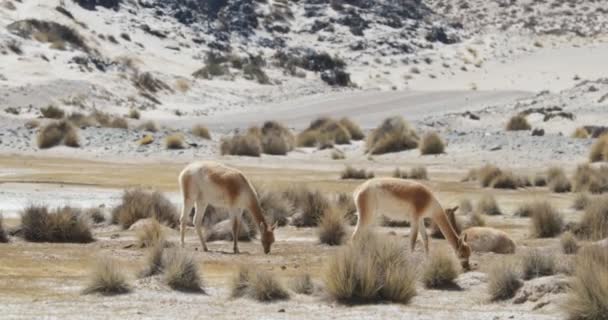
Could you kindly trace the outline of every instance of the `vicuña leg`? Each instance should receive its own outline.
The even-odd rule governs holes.
[[[208,250],[206,243],[202,230],[202,223],[205,213],[208,204],[203,201],[200,200],[196,202],[196,210],[194,220],[195,224],[195,228],[203,249],[206,253]]]
[[[240,231],[241,214],[236,214],[232,219],[232,225],[233,245],[233,251],[235,254],[239,254],[238,243]]]
[[[424,219],[420,219],[418,223],[419,227],[419,229],[423,242],[426,255],[427,254],[429,253],[429,241],[428,236],[424,222]]]
[[[414,252],[417,239],[419,226],[419,222],[413,219],[411,221],[410,240],[410,246],[411,252]]]
[[[187,220],[191,211],[194,206],[194,202],[193,200],[186,197],[184,197],[183,204],[182,212],[180,218],[180,232],[181,244],[182,248],[184,247],[185,243],[184,239],[186,230]]]

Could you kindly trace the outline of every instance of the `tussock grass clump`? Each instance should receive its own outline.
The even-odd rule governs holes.
[[[138,127],[142,130],[152,132],[156,132],[160,129],[159,128],[156,122],[152,121],[147,121],[143,123]]]
[[[426,167],[422,166],[416,166],[418,167],[413,167],[410,171],[409,177],[410,179],[419,180],[428,180],[428,173]]]
[[[545,176],[540,174],[537,174],[534,178],[534,182],[533,180],[534,186],[539,187],[543,187],[547,185],[547,180]]]
[[[370,179],[374,177],[374,173],[370,171],[369,172],[364,169],[358,169],[354,168],[349,165],[345,167],[341,174],[341,179],[359,179],[361,180]]]
[[[576,129],[572,135],[572,138],[579,139],[588,139],[589,137],[589,133],[584,127],[580,127]]]
[[[292,203],[279,192],[274,192],[266,190],[262,188],[258,187],[254,188],[258,191],[258,195],[261,208],[264,210],[265,216],[271,226],[278,222],[278,226],[285,226],[288,222],[288,218],[294,214],[294,208]],[[257,230],[257,226],[253,226],[252,230]]]
[[[50,212],[46,206],[34,206],[32,205],[24,209],[21,215],[21,223],[22,233],[25,240],[33,242],[83,243],[88,243],[94,240],[89,226],[86,219],[81,215],[81,211],[75,208],[67,207],[58,208]]]
[[[332,207],[325,211],[319,222],[318,232],[319,240],[322,244],[326,244],[332,246],[341,245],[346,235],[345,220],[343,212]]]
[[[330,208],[330,201],[320,190],[312,190],[302,186],[290,188],[284,192],[284,197],[291,202],[296,213],[291,221],[291,224],[297,227],[311,227],[317,225],[321,216]]]
[[[554,237],[562,232],[564,224],[563,219],[560,213],[550,205],[550,203],[546,201],[541,201],[530,204],[531,230],[534,237],[541,238]]]
[[[578,253],[579,245],[576,238],[572,232],[568,231],[563,234],[560,239],[560,243],[562,248],[563,253],[568,254],[574,254]]]
[[[553,254],[544,252],[539,249],[532,249],[529,250],[521,256],[521,261],[522,271],[524,279],[529,280],[537,277],[546,276],[552,275],[556,273],[556,263],[555,258]]]
[[[603,196],[592,200],[586,209],[580,224],[580,235],[591,240],[600,240],[608,237],[608,196]]]
[[[329,257],[324,270],[323,276],[326,289],[329,295],[336,300],[343,303],[370,303],[384,301],[389,301],[406,304],[416,295],[416,278],[414,268],[409,264],[402,246],[395,242],[382,239],[368,232],[346,246],[341,248],[333,255]]]
[[[590,196],[588,194],[584,193],[577,193],[574,199],[572,206],[573,209],[578,210],[582,210],[586,209],[589,204],[590,204],[592,200]]]
[[[148,247],[152,247],[160,243],[166,242],[165,235],[161,225],[155,218],[149,221],[151,222],[146,224],[137,230],[136,234],[138,246],[142,248]]]
[[[125,190],[123,194],[121,204],[114,208],[112,212],[112,223],[121,225],[124,229],[128,229],[132,224],[141,219],[154,218],[158,221],[172,228],[178,227],[178,217],[176,208],[173,205],[162,193],[157,191],[153,192],[147,192],[140,189],[134,189],[130,190]]]
[[[4,216],[0,215],[0,243],[6,243],[9,241],[8,237],[4,228],[3,221],[3,217]]]
[[[517,189],[520,185],[520,180],[511,172],[506,172],[502,171],[499,175],[495,177],[491,183],[492,187],[496,189]]]
[[[336,144],[340,145],[343,144],[349,144],[352,137],[348,129],[344,127],[341,123],[331,118],[324,117],[312,121],[308,128],[299,134],[297,138],[297,144],[301,147],[319,147],[320,149],[325,146]]]
[[[332,160],[342,160],[346,158],[345,153],[338,149],[333,149],[331,155]]]
[[[507,122],[506,130],[509,131],[519,131],[528,130],[532,129],[526,118],[524,115],[518,115],[511,117],[508,123]]]
[[[183,149],[185,148],[185,144],[183,135],[178,133],[177,133],[169,135],[165,139],[165,145],[167,149]]]
[[[184,251],[176,248],[168,250],[167,257],[163,273],[163,281],[174,290],[188,292],[198,292],[203,293],[202,282],[197,265],[193,258]]]
[[[199,124],[192,127],[192,134],[197,137],[209,140],[211,139],[211,136],[209,131],[207,127]]]
[[[106,221],[106,217],[103,211],[99,208],[90,208],[86,210],[85,209],[84,213],[92,222],[96,224],[103,223]]]
[[[128,285],[126,276],[122,273],[119,265],[115,260],[105,257],[107,258],[100,258],[94,265],[93,269],[90,273],[88,283],[83,292],[85,294],[91,294],[98,293],[104,295],[114,295],[127,293],[131,291],[131,287]]]
[[[454,282],[459,273],[453,257],[450,252],[443,251],[433,251],[428,260],[422,275],[422,281],[427,288],[438,288],[453,287],[457,285]]]
[[[139,111],[136,109],[130,109],[128,115],[129,118],[134,119],[140,119],[141,115]]]
[[[479,200],[476,207],[477,211],[477,212],[482,213],[488,215],[499,215],[503,214],[495,198],[491,195],[483,195]]]
[[[563,306],[570,319],[583,320],[603,320],[608,319],[608,250],[597,247],[590,247],[583,250],[576,258],[574,272],[574,276],[570,284],[570,289],[565,303]]]
[[[276,121],[265,121],[261,129],[251,128],[249,132],[255,132],[261,141],[263,153],[274,155],[285,155],[294,149],[296,140],[291,130],[284,125]]]
[[[602,134],[596,141],[592,146],[589,157],[591,162],[608,161],[608,134]]]
[[[235,155],[244,156],[259,157],[262,152],[262,147],[260,139],[256,136],[251,134],[237,134],[229,138],[222,138],[220,145],[220,151],[221,155]]]
[[[424,155],[442,154],[445,150],[445,144],[441,137],[436,132],[432,132],[424,135],[419,146],[421,154]]]
[[[367,152],[373,155],[396,152],[413,149],[418,147],[419,138],[417,134],[402,117],[396,116],[384,120],[381,125],[372,131],[369,135],[366,141],[366,146]]]
[[[253,299],[264,302],[269,302],[279,300],[285,300],[290,298],[288,291],[283,287],[282,283],[277,280],[273,274],[269,272],[256,270],[250,267],[245,267],[241,266],[237,275],[233,280],[232,287],[232,297],[237,298],[246,296]]]
[[[164,251],[168,244],[164,242],[157,242],[155,245],[149,248],[145,260],[146,258],[145,268],[141,271],[140,271],[138,277],[143,278],[153,276],[162,273],[165,263],[163,259]]]
[[[503,261],[501,261],[492,265],[488,273],[488,291],[491,301],[507,300],[515,296],[516,292],[520,289],[523,284],[523,282],[515,264]]]
[[[359,126],[347,117],[343,117],[345,118],[340,119],[339,123],[350,133],[352,141],[353,140],[363,140],[365,136],[363,132]]]
[[[572,186],[565,173],[562,168],[556,167],[550,167],[547,172],[547,183],[551,191],[557,193],[562,193],[571,192]]]
[[[602,166],[597,169],[587,164],[579,165],[576,170],[573,177],[573,191],[578,192],[582,192],[601,193],[608,192],[608,166]]]
[[[293,279],[290,283],[290,288],[298,294],[310,295],[314,293],[315,287],[310,274],[300,274]]]
[[[70,122],[63,120],[56,122],[51,122],[40,129],[37,136],[37,144],[39,148],[44,149],[50,148],[62,144],[72,147],[79,147],[79,142],[77,130]]]
[[[49,105],[49,106],[41,108],[40,109],[41,115],[45,118],[56,119],[60,119],[64,118],[65,114],[64,110],[60,108],[53,105]]]

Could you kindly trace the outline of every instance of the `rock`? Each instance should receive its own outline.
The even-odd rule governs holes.
[[[489,150],[492,151],[497,151],[502,149],[502,146],[501,145],[497,145],[495,146],[490,148]]]
[[[537,305],[544,302],[543,306],[555,300],[555,296],[559,294],[565,293],[568,287],[568,277],[559,273],[558,275],[536,278],[525,282],[522,288],[517,293],[512,302],[516,304],[522,304],[527,302],[531,302]]]
[[[453,33],[448,33],[443,26],[433,26],[430,30],[425,37],[427,41],[432,42],[440,42],[446,44],[452,44],[456,43],[460,41],[459,37]]]
[[[545,134],[545,130],[541,128],[536,128],[535,130],[534,128],[531,134],[533,136],[544,136]]]

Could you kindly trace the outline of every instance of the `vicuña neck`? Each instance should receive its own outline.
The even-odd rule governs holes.
[[[446,239],[450,244],[454,250],[458,250],[458,235],[448,220],[447,216],[444,210],[440,208],[440,210],[432,216],[433,221],[435,222]]]
[[[250,205],[248,209],[257,225],[260,229],[262,231],[267,228],[267,223],[262,211],[261,207],[257,198],[254,198],[254,200],[252,200]]]

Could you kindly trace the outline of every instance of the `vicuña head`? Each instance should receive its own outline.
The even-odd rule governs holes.
[[[275,241],[274,235],[274,231],[276,228],[278,224],[278,222],[273,225],[274,226],[269,226],[264,223],[260,223],[261,241],[263,248],[265,254],[269,254],[271,251],[271,247],[272,245]]]
[[[456,253],[463,269],[470,270],[469,258],[471,254],[471,249],[467,242],[467,234],[463,234],[461,233],[458,238]],[[445,212],[448,219],[454,230],[459,233],[456,225],[455,214],[459,207],[460,206],[455,207],[446,209]]]

